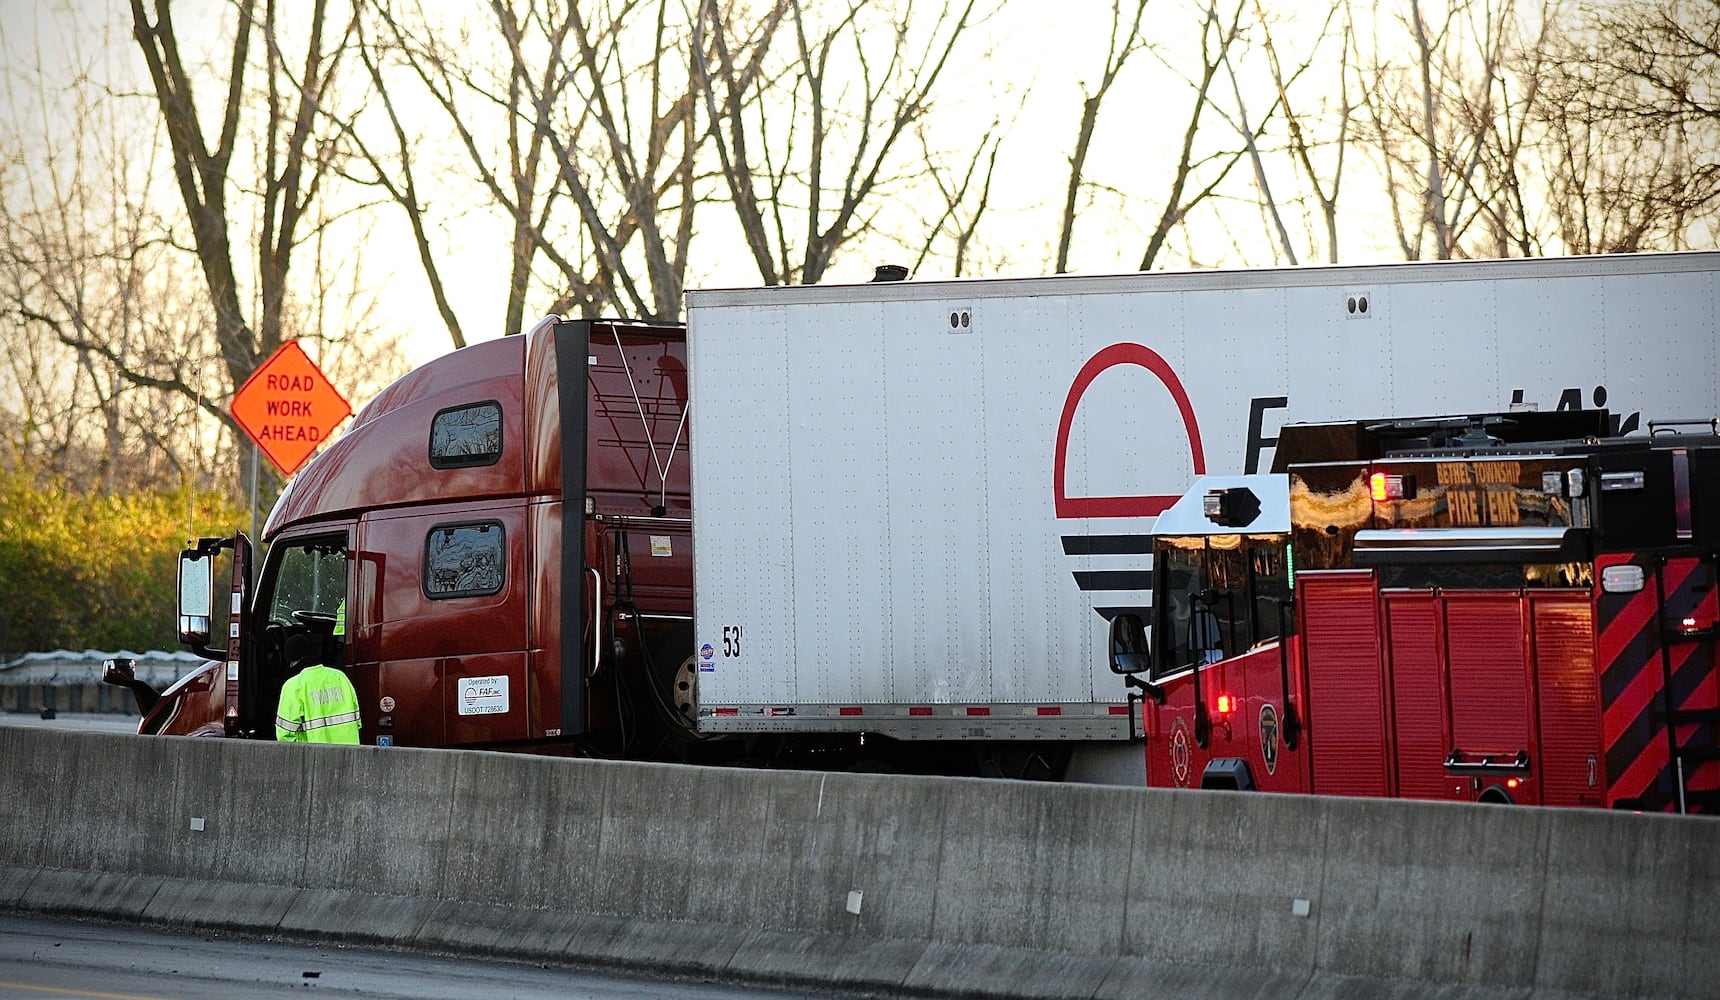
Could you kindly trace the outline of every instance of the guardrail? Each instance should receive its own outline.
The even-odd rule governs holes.
[[[1033,996],[1326,994],[1359,987],[1349,977],[1390,982],[1394,996],[1521,995],[1529,989],[1601,996],[1713,996],[1720,934],[1720,823],[1705,819],[1560,810],[611,763],[471,752],[283,745],[0,728],[0,907],[651,969],[743,981],[861,988],[895,994]]]

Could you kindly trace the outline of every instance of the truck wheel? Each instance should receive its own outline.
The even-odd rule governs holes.
[[[673,706],[685,725],[691,728],[697,724],[697,668],[695,655],[689,652],[676,669],[670,689]]]

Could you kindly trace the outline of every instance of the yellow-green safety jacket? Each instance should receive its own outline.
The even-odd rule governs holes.
[[[319,664],[307,667],[288,680],[282,689],[276,724],[276,733],[278,741],[349,744],[359,744],[359,708],[355,691],[348,677],[338,670]]]

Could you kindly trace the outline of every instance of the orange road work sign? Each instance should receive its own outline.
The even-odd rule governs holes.
[[[286,475],[293,475],[337,426],[351,414],[351,407],[294,340],[286,342],[258,368],[236,393],[229,409],[235,420],[278,468]]]

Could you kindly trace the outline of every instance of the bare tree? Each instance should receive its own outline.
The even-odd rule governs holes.
[[[1201,60],[1198,75],[1184,78],[1194,91],[1178,156],[1157,222],[1148,238],[1139,269],[1152,270],[1173,230],[1180,227],[1193,209],[1213,196],[1242,155],[1242,150],[1221,150],[1197,156],[1197,141],[1203,116],[1212,102],[1211,90],[1215,77],[1228,58],[1241,33],[1247,0],[1239,0],[1223,14],[1214,0],[1203,11],[1200,24]],[[1167,55],[1155,51],[1155,56],[1169,68],[1171,64]]]
[[[1213,85],[1244,37],[1244,17],[1254,0],[1197,0],[1191,5],[1150,7],[1147,0],[1113,0],[1103,53],[1093,60],[1096,76],[1082,84],[1080,115],[1076,116],[1068,173],[1059,210],[1052,267],[1060,273],[1072,269],[1078,250],[1077,223],[1096,218],[1112,220],[1144,218],[1145,244],[1137,266],[1144,271],[1160,265],[1167,251],[1179,246],[1186,259],[1194,260],[1194,241],[1186,228],[1191,212],[1218,201],[1227,177],[1246,151],[1216,140],[1208,118],[1215,115],[1235,122],[1242,116],[1222,109]],[[1135,133],[1126,175],[1119,175],[1114,158],[1094,150],[1125,129]],[[1158,121],[1166,116],[1181,125],[1167,131]],[[1142,142],[1140,137],[1166,134],[1168,141]],[[1120,94],[1127,113],[1111,108]],[[1168,163],[1151,155],[1163,151],[1172,158]],[[1111,239],[1128,239],[1128,234],[1112,231]],[[1259,134],[1251,127],[1244,143]],[[1103,205],[1111,211],[1092,212]]]
[[[1720,118],[1720,8],[1713,3],[1690,0],[1619,0],[1611,3],[1593,4],[1588,11],[1595,31],[1597,61],[1643,87],[1632,94],[1626,109],[1661,122],[1712,127]]]
[[[1445,4],[1435,21],[1432,0],[1409,0],[1397,19],[1402,35],[1376,36],[1366,69],[1370,80],[1365,99],[1371,140],[1384,174],[1390,213],[1401,253],[1408,259],[1525,255],[1543,252],[1539,231],[1529,215],[1536,198],[1526,157],[1538,93],[1548,69],[1547,41],[1561,14],[1556,1],[1525,12],[1512,0],[1458,0]],[[1394,55],[1399,40],[1408,39],[1407,57]],[[1376,7],[1376,32],[1383,19]]]
[[[1720,14],[1710,5],[1634,0],[1579,6],[1582,0],[1519,5],[1511,1],[1453,0],[1435,20],[1433,0],[1408,0],[1398,19],[1403,34],[1375,38],[1366,103],[1371,141],[1382,169],[1400,250],[1407,257],[1507,256],[1685,247],[1695,226],[1710,225],[1720,202],[1720,171],[1711,154],[1720,144],[1714,117]],[[1396,37],[1409,39],[1407,58],[1392,56]]]
[[[362,27],[358,34],[361,53],[388,122],[389,136],[383,141],[361,138],[353,122],[342,123],[373,177],[360,181],[383,187],[408,218],[420,262],[454,346],[465,346],[466,335],[448,300],[441,250],[431,242],[430,229],[460,212],[445,193],[437,205],[422,197],[415,181],[414,161],[427,151],[423,136],[406,132],[396,95],[406,96],[403,82],[393,79],[395,69],[420,86],[451,127],[483,196],[504,211],[512,234],[500,329],[507,333],[521,332],[534,261],[541,251],[565,270],[577,272],[548,233],[554,205],[565,193],[545,147],[550,123],[539,123],[507,48],[483,45],[471,24],[436,25],[418,3],[372,2],[364,9],[377,26],[374,37]],[[538,72],[537,99],[549,106],[558,104],[567,73],[546,60]],[[502,154],[495,153],[485,139],[485,125],[498,123],[507,144]],[[447,189],[450,171],[444,171],[440,188]]]
[[[579,270],[563,263],[562,276],[573,288],[587,287],[572,298],[590,311],[603,304],[640,319],[678,316],[695,204],[692,188],[696,147],[692,119],[695,101],[692,74],[676,68],[669,56],[690,42],[671,20],[670,0],[650,4],[574,2],[560,12],[550,7],[543,18],[520,18],[497,1],[493,5],[512,59],[512,79],[525,94],[594,255],[595,277],[587,283]],[[569,81],[558,106],[534,85],[536,64],[524,45],[534,21],[549,44],[544,64]],[[589,137],[589,145],[566,140],[563,136]],[[642,33],[649,44],[632,44]]]
[[[401,68],[443,112],[474,175],[477,190],[507,219],[512,235],[503,329],[521,330],[526,300],[536,286],[545,288],[553,311],[606,312],[641,318],[677,317],[693,230],[697,152],[696,99],[687,51],[693,29],[679,17],[679,0],[493,1],[488,24],[451,27],[423,9],[373,0],[366,9],[377,24],[377,39],[365,41],[365,58],[388,118],[390,152],[387,161],[367,143],[359,145],[372,176],[409,215],[426,273],[457,345],[465,341],[441,293],[442,279],[427,234],[426,207],[407,167],[420,143],[402,126],[389,66]]]
[[[1132,55],[1142,50],[1146,44],[1141,28],[1148,0],[1134,0],[1126,19],[1123,0],[1113,0],[1106,52],[1100,67],[1097,82],[1089,92],[1083,87],[1084,97],[1074,147],[1069,160],[1070,168],[1062,215],[1058,231],[1058,245],[1054,267],[1055,273],[1066,273],[1069,269],[1069,256],[1076,215],[1093,138],[1102,104]]]
[[[280,23],[281,6],[273,0],[237,0],[224,75],[205,75],[183,56],[169,3],[131,0],[133,35],[143,55],[155,102],[168,136],[174,176],[213,311],[214,333],[230,393],[286,338],[284,326],[294,254],[307,235],[305,224],[340,147],[318,131],[318,109],[327,105],[355,24],[352,16],[330,22],[328,0],[285,6],[303,15],[303,53],[294,72],[284,43],[289,31]],[[243,221],[229,199],[249,188],[250,162],[239,177],[234,176],[235,157],[243,151],[242,138],[247,138],[257,161],[256,210],[258,222],[247,260],[234,239],[244,237]],[[112,356],[127,379],[141,385],[160,381]],[[217,103],[199,99],[200,84],[216,84],[225,93]],[[262,121],[254,123],[245,111],[259,89],[263,100]],[[246,76],[261,59],[261,88],[249,88]],[[254,472],[255,453],[245,452],[246,473]],[[255,296],[251,309],[244,302],[247,289]],[[189,385],[165,386],[190,394]],[[212,109],[212,132],[204,117]]]
[[[961,277],[968,273],[970,253],[980,225],[990,206],[991,192],[1002,141],[1000,133],[1004,126],[1001,122],[993,122],[977,144],[982,153],[966,163],[959,178],[937,165],[939,157],[922,138],[924,159],[931,167],[931,180],[937,192],[938,218],[923,220],[921,228],[926,234],[911,269],[915,273],[921,273],[942,243],[947,241],[952,248],[949,252],[952,277]]]
[[[6,328],[5,398],[17,409],[7,417],[9,462],[37,467],[95,488],[141,487],[187,476],[208,487],[219,450],[197,447],[191,416],[197,410],[196,392],[164,397],[162,389],[188,388],[200,352],[206,352],[208,311],[198,308],[200,279],[182,266],[183,257],[169,239],[170,224],[152,207],[149,182],[165,149],[161,125],[96,87],[90,76],[104,55],[101,33],[74,21],[61,27],[62,48],[39,34],[0,77],[5,111],[0,117],[0,144],[15,151],[0,174],[0,226],[7,235],[0,256],[0,321]],[[222,417],[212,398],[201,409]]]
[[[429,195],[419,187],[417,164],[421,136],[409,133],[390,78],[389,52],[404,47],[394,12],[384,3],[368,7],[380,25],[381,40],[370,37],[371,27],[363,16],[356,21],[353,34],[355,51],[369,78],[370,88],[387,125],[385,140],[368,139],[359,128],[360,114],[342,116],[326,107],[318,110],[332,121],[353,149],[352,162],[342,167],[343,176],[357,184],[381,189],[403,212],[438,315],[456,349],[466,346],[467,338],[451,302],[438,251],[432,240]],[[511,328],[518,330],[519,318],[514,314]]]
[[[18,151],[0,178],[0,218],[8,235],[0,266],[0,319],[30,348],[8,369],[20,399],[13,454],[34,462],[51,436],[58,469],[92,485],[141,486],[182,479],[232,486],[232,458],[257,468],[226,408],[231,394],[265,355],[291,336],[319,338],[324,367],[353,395],[375,386],[388,370],[390,344],[366,315],[371,293],[362,288],[357,254],[324,252],[331,238],[350,248],[362,204],[329,200],[324,186],[341,151],[335,135],[319,129],[318,108],[328,107],[347,29],[327,30],[326,3],[307,8],[247,1],[197,22],[198,48],[211,27],[223,52],[219,68],[183,51],[170,8],[132,3],[131,38],[110,37],[71,6],[38,35],[34,66],[13,62],[0,71],[6,90],[3,144]],[[142,96],[123,56],[134,41],[143,55]],[[43,53],[49,35],[60,37],[64,51]]]
[[[877,230],[891,203],[940,185],[944,196],[971,190],[970,185],[944,185],[938,177],[960,173],[969,178],[990,155],[988,137],[969,150],[939,151],[925,144],[908,145],[934,112],[945,71],[991,9],[974,0],[899,0],[893,4],[863,0],[823,4],[776,0],[749,17],[713,0],[701,0],[694,53],[722,183],[757,271],[765,284],[818,283],[842,247]]]
[[[1570,252],[1608,252],[1687,248],[1694,239],[1711,246],[1720,217],[1720,165],[1713,152],[1720,147],[1720,8],[1711,3],[1621,1],[1582,8],[1559,40],[1555,66],[1537,109],[1540,151],[1546,163],[1547,199],[1558,239]]]
[[[1337,264],[1339,257],[1338,199],[1344,175],[1345,159],[1352,137],[1356,98],[1352,94],[1354,23],[1349,0],[1340,0],[1329,7],[1316,37],[1288,71],[1274,39],[1273,26],[1264,7],[1256,5],[1260,47],[1277,104],[1273,107],[1283,124],[1283,154],[1290,160],[1293,188],[1302,193],[1291,199],[1292,203],[1311,203],[1320,231],[1314,246],[1324,243],[1326,261]],[[1236,123],[1239,134],[1247,139],[1263,207],[1288,263],[1298,263],[1298,254],[1284,217],[1285,206],[1274,196],[1266,179],[1268,172],[1259,144],[1248,138],[1253,132],[1245,115]],[[1299,113],[1291,92],[1300,80],[1326,63],[1334,41],[1338,57],[1330,75],[1314,73],[1317,107],[1312,114]],[[1233,69],[1231,74],[1238,110],[1246,108],[1244,96]]]

